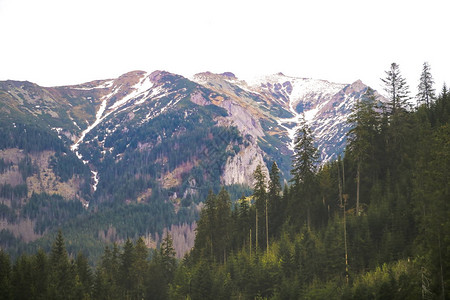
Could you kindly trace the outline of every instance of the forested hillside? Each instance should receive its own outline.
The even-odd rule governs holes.
[[[450,94],[445,86],[437,98],[427,86],[420,90],[418,106],[410,109],[406,85],[399,73],[397,64],[393,64],[384,79],[390,101],[380,105],[370,88],[355,106],[348,121],[352,127],[348,134],[348,142],[344,157],[319,167],[317,153],[307,122],[297,129],[291,170],[292,180],[282,187],[278,165],[273,163],[267,175],[259,165],[254,172],[253,194],[233,203],[226,189],[208,193],[198,222],[194,249],[182,260],[177,262],[170,235],[165,234],[160,248],[149,252],[142,237],[136,240],[127,239],[123,246],[106,247],[100,260],[90,267],[84,254],[70,252],[70,239],[65,245],[62,232],[58,234],[49,253],[40,250],[12,261],[6,252],[0,251],[0,288],[4,299],[256,299],[448,299],[450,295],[450,175]]]

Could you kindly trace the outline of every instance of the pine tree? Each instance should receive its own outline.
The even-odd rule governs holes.
[[[352,124],[353,128],[349,130],[348,134],[347,149],[348,152],[355,157],[357,168],[356,183],[357,181],[356,206],[356,215],[359,216],[360,208],[360,192],[361,172],[362,164],[374,159],[375,152],[374,148],[375,140],[377,133],[378,119],[378,115],[375,109],[376,102],[374,91],[369,87],[364,98],[356,103],[348,120],[348,123]],[[369,171],[373,173],[373,169]]]
[[[135,248],[135,258],[133,266],[133,276],[136,283],[135,288],[133,294],[136,299],[143,299],[145,294],[146,275],[147,275],[149,266],[147,261],[148,257],[148,250],[142,237],[141,237],[136,241]]]
[[[275,235],[278,232],[284,217],[280,194],[281,194],[282,189],[280,181],[280,171],[276,163],[277,162],[273,162],[270,172],[269,176],[268,193],[268,199],[269,223],[272,229],[271,235]]]
[[[128,299],[131,297],[134,288],[136,283],[133,277],[133,268],[135,260],[135,251],[134,246],[130,239],[128,238],[125,243],[122,254],[120,256],[119,279],[119,286],[121,290],[121,294],[123,298]]]
[[[264,227],[260,221],[265,215],[267,194],[266,181],[266,175],[262,170],[262,166],[260,163],[256,168],[253,174],[254,181],[253,188],[253,196],[255,200],[255,209],[256,207],[255,216],[255,220],[256,248],[258,248],[259,242],[263,241],[264,235],[260,233],[264,233]]]
[[[228,251],[228,247],[231,237],[230,238],[231,215],[231,202],[230,197],[227,191],[223,187],[217,196],[216,204],[217,202],[216,209],[215,232],[216,241],[215,250],[215,256],[216,260],[222,262],[226,261],[226,254]]]
[[[389,106],[391,115],[395,115],[398,111],[406,109],[407,105],[407,101],[410,99],[409,94],[409,88],[405,80],[400,73],[399,65],[395,63],[392,63],[389,71],[385,71],[387,78],[381,79],[385,86],[385,90],[388,94],[388,98],[390,101]]]
[[[166,280],[167,283],[170,283],[173,279],[177,265],[175,248],[174,250],[173,246],[173,242],[172,239],[170,235],[167,231],[165,236],[160,246],[160,257],[164,272],[163,275]]]
[[[49,283],[50,283],[50,299],[69,299],[73,297],[73,293],[75,285],[75,275],[70,262],[68,254],[66,249],[64,239],[61,230],[59,230],[51,251],[50,258],[50,262],[51,270]]]
[[[28,297],[32,298],[36,297],[33,285],[32,265],[30,257],[28,255],[22,254],[18,259],[15,264],[13,268],[12,277],[12,283],[13,283],[15,299],[27,299]]]
[[[93,284],[93,276],[87,258],[80,251],[76,258],[75,263],[77,278],[77,284],[78,286],[77,291],[80,299],[84,299],[89,298],[92,292]]]
[[[34,268],[35,276],[36,289],[38,293],[37,296],[38,299],[43,299],[47,298],[48,283],[49,277],[49,263],[47,254],[40,248],[37,253],[33,258],[33,264]]]
[[[11,261],[9,255],[2,249],[0,249],[0,299],[12,299],[12,289],[11,278],[12,272]]]
[[[317,169],[318,156],[316,146],[315,148],[311,131],[304,119],[303,119],[298,129],[297,129],[294,147],[293,162],[291,173],[293,176],[292,180],[294,185],[295,194],[302,199],[295,199],[294,201],[302,200],[304,204],[299,207],[293,207],[293,209],[306,209],[307,214],[306,218],[308,227],[309,229],[311,224],[310,213],[314,193],[315,183],[315,176]]]
[[[429,108],[431,103],[435,100],[435,90],[433,87],[434,82],[430,71],[430,67],[428,63],[424,61],[423,68],[420,78],[420,81],[418,86],[418,90],[417,99],[418,104],[425,104],[427,108]]]
[[[282,189],[280,181],[280,171],[276,162],[273,162],[270,172],[269,177],[269,183],[268,187],[269,191],[269,197],[278,197],[280,194]]]
[[[208,258],[213,260],[214,251],[215,243],[215,234],[216,212],[216,196],[211,189],[206,199],[204,208],[200,211],[200,217],[197,223],[197,225],[194,250],[192,254],[195,260]]]
[[[237,224],[240,235],[240,241],[241,245],[251,244],[250,243],[250,242],[247,243],[250,231],[252,226],[251,225],[251,219],[250,208],[249,203],[245,196],[243,196],[239,199],[238,216],[238,222]]]
[[[317,148],[314,146],[314,142],[311,131],[308,125],[304,119],[303,119],[296,133],[294,148],[293,163],[291,173],[293,176],[292,182],[293,180],[294,185],[299,185],[300,183],[304,183],[313,177],[317,169],[316,164],[318,160]]]
[[[104,253],[101,259],[100,265],[98,266],[95,274],[95,278],[93,291],[93,295],[95,299],[115,299],[119,298],[118,285],[120,281],[119,276],[120,259],[119,255],[119,250],[117,244],[114,244],[112,251],[107,245],[105,248]]]
[[[388,76],[384,82],[386,86],[386,90],[389,94],[390,103],[386,112],[386,118],[389,126],[385,127],[383,123],[381,130],[382,134],[386,128],[385,142],[385,155],[384,160],[386,161],[385,166],[390,171],[392,180],[391,184],[395,184],[400,176],[401,169],[409,164],[408,160],[412,158],[414,144],[409,144],[407,139],[411,137],[412,129],[412,120],[411,115],[407,109],[409,97],[409,91],[405,79],[401,76],[398,65],[393,63],[390,71],[386,72]]]

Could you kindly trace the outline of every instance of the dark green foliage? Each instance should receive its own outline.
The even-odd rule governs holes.
[[[51,251],[49,259],[49,267],[50,271],[48,288],[49,298],[54,299],[73,299],[75,295],[76,273],[71,263],[65,246],[65,242],[61,231],[59,231]]]
[[[0,244],[2,248],[2,249],[6,249],[10,250],[11,249],[14,247],[18,247],[22,245],[23,243],[20,239],[15,237],[13,233],[10,231],[6,229],[2,229],[1,231],[0,229]]]
[[[19,205],[20,200],[27,196],[28,192],[28,188],[26,184],[21,184],[14,186],[9,185],[11,184],[0,184],[0,198],[7,199],[11,201],[11,208],[7,207],[0,208],[0,213],[4,214],[5,217],[9,217],[11,219],[15,219],[14,209]]]
[[[28,156],[25,157],[25,158],[21,160],[18,164],[19,172],[21,173],[23,180],[25,180],[30,176],[38,172],[38,167],[32,163],[32,159]]]
[[[66,153],[56,153],[55,156],[51,157],[50,161],[50,165],[55,173],[59,178],[61,182],[67,182],[75,174],[79,175],[83,175],[85,179],[89,182],[90,176],[90,171],[88,166],[84,164],[81,160],[77,158],[75,154],[71,152]]]
[[[367,171],[372,174],[376,174],[375,160],[375,148],[378,134],[379,116],[376,110],[376,100],[374,91],[369,88],[366,92],[365,96],[361,101],[356,103],[350,116],[348,122],[354,126],[352,128],[348,133],[347,155],[352,156],[356,163],[356,180],[357,184],[356,201],[356,215],[360,215],[360,189],[361,177],[365,176],[360,173],[366,174]]]
[[[394,115],[402,110],[406,109],[407,105],[407,101],[410,99],[409,94],[409,87],[400,72],[399,65],[393,62],[390,67],[389,71],[385,71],[387,78],[381,79],[385,86],[385,90],[387,93],[390,101],[388,105],[390,114]]]
[[[119,299],[119,293],[118,289],[119,279],[119,249],[115,243],[112,250],[107,246],[105,249],[99,265],[98,266],[95,274],[95,278],[93,291],[93,295],[95,299]]]
[[[0,249],[0,299],[4,300],[8,299],[12,299],[13,292],[12,287],[11,279],[12,273],[12,268],[10,258],[8,254],[2,249]]]
[[[311,212],[313,209],[313,199],[318,187],[317,184],[316,175],[318,155],[316,147],[314,145],[311,131],[305,120],[302,120],[302,125],[297,129],[294,147],[294,153],[292,159],[292,168],[291,170],[293,186],[296,196],[291,198],[289,205],[289,211],[297,215],[301,214],[303,218],[299,218],[293,215],[292,221],[297,220],[297,226],[302,226],[302,221],[306,221],[308,227],[311,228]]]
[[[225,268],[229,279],[223,281],[222,288],[226,286],[231,290],[231,299],[263,297],[279,299],[427,299],[448,297],[449,275],[448,254],[450,209],[448,205],[450,134],[448,123],[448,112],[444,113],[450,99],[445,93],[427,108],[423,105],[414,114],[398,107],[395,115],[383,115],[370,102],[362,103],[354,116],[356,126],[344,161],[323,166],[318,172],[310,172],[312,192],[297,186],[285,187],[281,200],[289,204],[282,212],[285,223],[280,227],[279,237],[271,241],[270,252],[262,253],[251,248],[249,235],[254,226],[254,218],[257,204],[250,205],[242,198],[231,213],[232,243],[234,251],[223,263],[212,263],[205,243],[204,251],[199,251],[197,240],[185,274],[191,270],[195,277],[184,277],[189,283],[188,287],[179,283],[178,296],[197,297],[207,297],[221,291],[214,283],[222,276]],[[209,205],[200,216],[197,239],[204,237],[201,233],[207,231],[213,237],[216,230],[206,218]],[[308,206],[294,206],[299,201],[304,201],[306,195],[313,220],[311,226],[306,226]],[[346,274],[343,213],[346,217],[345,222],[349,268]],[[344,212],[339,199],[340,191],[346,194],[348,201]],[[279,188],[269,184],[269,200],[279,192]],[[264,194],[265,189],[256,187],[253,194],[256,199]],[[360,185],[359,214],[356,213],[358,180]],[[271,180],[277,177],[273,171],[270,175]],[[303,177],[299,176],[297,182],[302,183]],[[343,184],[339,190],[338,181]]]
[[[17,148],[25,150],[27,152],[33,152],[47,150],[62,151],[65,147],[62,141],[57,136],[57,135],[47,129],[45,129],[33,124],[15,123],[10,123],[0,121],[0,149],[11,148]]]
[[[267,185],[266,187],[267,175],[262,170],[262,166],[259,164],[256,168],[253,174],[254,183],[253,186],[254,194],[253,192],[253,197],[255,208],[255,234],[256,238],[255,245],[258,250],[259,248],[266,249],[266,222],[267,198]]]
[[[268,206],[268,221],[270,229],[268,234],[271,236],[278,236],[285,218],[286,204],[283,200],[281,195],[282,189],[280,179],[280,171],[276,162],[273,162],[270,171],[269,175],[268,192],[267,196]]]
[[[2,203],[0,203],[0,217],[1,219],[5,219],[9,221],[9,222],[13,222],[15,219],[15,215],[12,209],[11,209],[6,205]],[[1,186],[0,187],[0,191],[2,191]]]
[[[135,287],[136,282],[133,274],[134,270],[133,269],[136,257],[135,252],[134,246],[130,239],[127,239],[123,247],[123,251],[119,259],[120,263],[119,264],[119,269],[118,284],[120,292],[124,298],[131,298],[131,294]]]
[[[418,88],[417,101],[419,105],[423,104],[428,108],[429,108],[431,103],[435,100],[435,90],[433,86],[434,85],[434,81],[431,74],[429,65],[426,61],[423,65],[423,69],[421,74],[419,83]]]
[[[211,190],[205,202],[205,208],[202,212],[198,224],[196,242],[195,240],[196,249],[193,254],[194,258],[206,257],[212,261],[225,262],[228,254],[231,249],[230,244],[232,231],[231,220],[231,201],[228,192],[224,189],[222,189],[217,196]]]
[[[0,174],[1,174],[7,171],[12,165],[12,163],[6,163],[4,159],[2,157],[0,160]]]
[[[89,298],[93,288],[94,277],[92,273],[91,267],[89,265],[87,257],[82,254],[84,253],[80,252],[77,255],[74,263],[75,267],[76,276],[75,280],[76,298],[81,299]]]
[[[22,209],[22,216],[29,218],[36,221],[35,231],[42,234],[46,229],[60,226],[69,219],[75,217],[83,212],[83,208],[81,202],[77,200],[67,200],[58,195],[50,195],[43,193],[45,194],[34,194],[29,198],[27,203]]]

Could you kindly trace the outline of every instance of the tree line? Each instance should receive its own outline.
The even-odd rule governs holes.
[[[81,251],[75,256],[69,256],[62,233],[60,230],[48,255],[40,249],[35,255],[23,255],[12,265],[8,255],[0,249],[0,299],[143,299],[148,295],[162,299],[167,299],[168,293],[168,283],[172,281],[177,264],[171,238],[167,233],[158,251],[153,251],[149,262],[149,250],[141,237],[134,243],[128,239],[120,249],[115,243],[112,247],[106,247],[103,255],[94,272],[85,255]]]

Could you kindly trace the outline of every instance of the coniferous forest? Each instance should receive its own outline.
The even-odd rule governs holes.
[[[216,194],[211,191],[206,198],[198,222],[194,249],[183,259],[177,260],[170,235],[166,233],[159,249],[149,251],[142,238],[106,247],[100,260],[91,265],[83,252],[69,254],[63,232],[59,232],[49,253],[39,250],[32,255],[24,254],[14,261],[2,250],[0,254],[0,299],[450,299],[450,93],[444,85],[438,96],[432,88],[428,65],[424,64],[417,104],[412,108],[407,86],[394,62],[384,79],[389,102],[379,102],[373,90],[368,89],[364,100],[357,103],[349,120],[351,124],[345,155],[336,161],[321,166],[309,127],[305,123],[298,129],[292,158],[291,181],[283,183],[277,164],[273,162],[267,175],[260,166],[254,173],[253,194],[233,202],[225,188]]]

